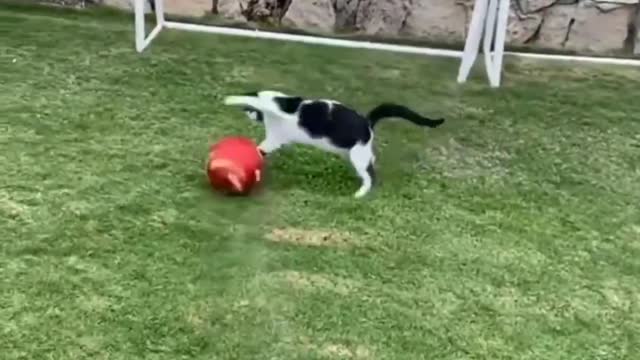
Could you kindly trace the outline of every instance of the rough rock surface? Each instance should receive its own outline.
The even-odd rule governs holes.
[[[464,41],[466,32],[466,16],[464,7],[451,0],[432,0],[428,1],[414,1],[410,7],[408,13],[403,22],[403,33],[406,34],[439,42],[460,42]]]
[[[336,21],[335,11],[331,0],[308,0],[304,1],[293,1],[288,8],[282,19],[282,24],[286,26],[307,30],[327,33],[333,31]]]
[[[226,18],[235,20],[254,21],[262,22],[279,23],[291,3],[291,0],[218,0],[216,12]]]
[[[348,31],[372,35],[395,36],[407,36],[428,41],[461,42],[466,35],[474,0],[165,0],[167,13],[197,16],[213,12],[237,21],[268,22],[315,32]],[[582,53],[612,53],[631,50],[640,56],[640,0],[511,0],[507,38],[508,45],[530,45],[540,48],[573,50]],[[127,2],[131,9],[130,0],[43,0],[50,2],[75,6],[94,3],[113,5],[124,8]]]
[[[218,0],[216,12],[222,16],[228,19],[235,20],[247,20],[243,14],[243,9],[248,5],[248,1],[234,0]]]
[[[524,14],[520,13],[513,7],[511,7],[509,17],[506,38],[506,42],[512,44],[525,44],[530,42],[538,32],[543,20],[543,15],[538,13]]]
[[[202,16],[206,14],[211,12],[212,8],[212,0],[164,0],[165,11],[172,14],[186,16]],[[188,2],[188,6],[184,6],[187,4]]]
[[[549,8],[544,13],[543,23],[541,24],[538,35],[536,39],[536,44],[544,47],[559,48],[563,48],[566,43],[568,36],[568,34],[571,30],[572,22],[576,15],[576,7],[573,5],[562,5]]]
[[[410,0],[361,0],[358,5],[356,12],[355,24],[355,28],[360,31],[370,35],[397,35],[403,27],[410,5]]]
[[[128,9],[132,10],[133,8],[133,1],[131,0],[103,0],[103,4],[106,5],[118,8],[124,9]],[[145,3],[145,4],[148,8],[149,4],[150,3],[146,2]]]
[[[618,51],[624,48],[629,32],[629,28],[632,16],[635,12],[635,8],[627,6],[612,8],[605,13],[595,7],[585,7],[581,6],[577,8],[573,24],[569,33],[565,48],[579,51],[588,51],[597,53],[604,52]]]
[[[345,29],[353,29],[356,22],[357,11],[361,0],[333,0],[333,5],[336,18],[335,28],[340,30]]]
[[[594,6],[589,6],[583,3],[571,5],[560,5],[549,8],[545,11],[544,21],[541,25],[538,37],[535,44],[543,48],[565,49],[583,52],[603,53],[622,50],[629,35],[629,25],[636,8],[629,6],[623,6],[611,9],[607,12],[603,12]]]
[[[194,17],[199,17],[211,12],[212,8],[213,0],[164,0],[165,10],[168,13],[174,15]],[[86,0],[87,3],[94,3],[132,11],[134,7],[133,0]],[[145,10],[147,11],[151,10],[151,1],[145,1]]]
[[[94,3],[99,2],[104,5],[121,9],[126,10],[133,11],[134,7],[133,0],[93,0]],[[149,1],[144,1],[145,9],[145,13],[152,13],[151,5]]]
[[[535,13],[550,7],[557,4],[560,0],[516,0],[512,1],[512,5],[516,7],[520,7],[522,12],[528,14]],[[574,3],[577,1],[571,0],[567,1],[563,1],[563,3]]]

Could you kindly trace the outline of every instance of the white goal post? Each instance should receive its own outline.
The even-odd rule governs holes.
[[[360,41],[252,30],[169,21],[165,21],[164,0],[155,0],[155,7],[156,25],[150,33],[146,35],[145,20],[145,0],[133,0],[135,17],[135,37],[136,51],[143,52],[164,28],[218,34],[297,42],[320,45],[388,51],[402,53],[408,53],[455,58],[460,59],[460,65],[457,79],[458,83],[465,83],[477,57],[482,42],[486,70],[490,87],[500,87],[501,79],[503,58],[505,54],[523,57],[542,59],[586,62],[607,64],[640,66],[640,60],[616,58],[599,58],[595,57],[509,52],[504,51],[508,23],[510,0],[476,0],[463,51],[441,49],[364,41]]]

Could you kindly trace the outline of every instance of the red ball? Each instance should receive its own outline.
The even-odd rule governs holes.
[[[235,194],[248,194],[261,180],[261,176],[263,165],[263,158],[256,144],[251,139],[242,137],[227,137],[210,147],[209,156],[206,169],[209,181],[213,188],[226,193]]]

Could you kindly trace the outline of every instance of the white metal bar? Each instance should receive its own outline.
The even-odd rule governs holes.
[[[162,24],[157,24],[147,37],[145,38],[142,49],[138,51],[140,51],[140,52],[147,48],[153,40],[157,37],[163,28]]]
[[[144,5],[144,0],[134,0],[135,25],[135,30],[136,50],[139,52],[143,51],[145,47],[145,28]]]
[[[506,52],[504,54],[519,57],[546,60],[554,60],[576,62],[582,62],[598,64],[620,65],[629,66],[640,66],[640,59],[626,59],[622,58],[600,57],[577,56],[571,55],[542,54],[536,53],[512,52]]]
[[[436,56],[459,58],[463,55],[461,51],[428,48],[361,41],[338,39],[301,35],[254,30],[239,29],[215,26],[194,24],[166,21],[163,25],[169,29],[174,29],[209,33],[227,35],[248,37],[265,39],[289,41],[313,44],[352,48],[368,49]]]
[[[498,0],[501,1],[497,10],[498,14],[495,42],[494,43],[493,66],[493,81],[489,84],[493,87],[499,87],[501,82],[502,69],[506,36],[508,21],[510,2],[509,0]]]
[[[162,30],[165,22],[164,17],[164,0],[156,0],[156,14],[157,24],[149,34],[147,37],[146,32],[144,8],[146,0],[134,0],[135,26],[136,46],[136,50],[140,52],[144,51]]]
[[[489,2],[485,20],[485,24],[483,44],[483,50],[485,61],[485,68],[490,84],[494,84],[496,80],[494,64],[494,59],[491,48],[494,38],[495,33],[498,2],[497,0],[489,0]]]
[[[156,21],[158,25],[163,26],[164,26],[165,21],[164,4],[164,0],[155,0],[155,7]]]
[[[472,67],[477,57],[481,38],[483,33],[484,25],[488,4],[488,0],[477,0],[475,3],[471,21],[469,27],[464,49],[461,63],[459,69],[457,81],[460,83],[466,82]]]

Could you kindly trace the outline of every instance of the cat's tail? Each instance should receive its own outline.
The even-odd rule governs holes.
[[[404,106],[386,103],[378,106],[369,112],[368,117],[372,128],[382,119],[394,117],[405,119],[419,126],[424,126],[432,128],[436,128],[445,122],[445,118],[431,119],[423,116]]]

